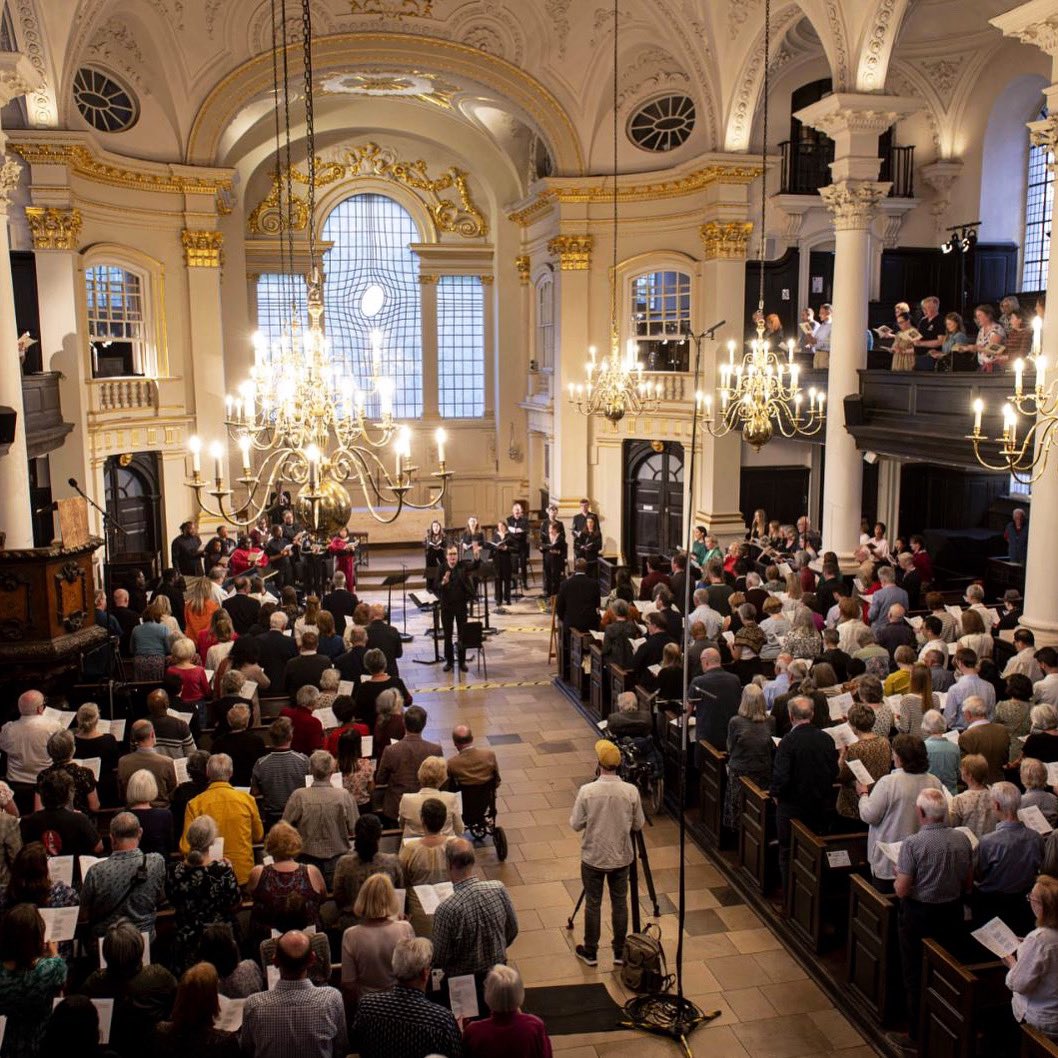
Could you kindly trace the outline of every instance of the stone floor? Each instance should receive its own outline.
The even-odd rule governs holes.
[[[629,998],[613,972],[607,945],[609,908],[604,900],[604,932],[598,968],[585,967],[572,953],[584,925],[580,915],[573,933],[564,928],[579,892],[579,840],[567,823],[577,787],[593,778],[595,731],[551,682],[554,665],[548,664],[549,616],[535,599],[515,603],[510,613],[492,619],[503,631],[487,641],[488,683],[479,672],[472,657],[468,674],[444,673],[439,665],[418,665],[414,659],[434,657],[424,618],[409,608],[408,627],[416,639],[405,646],[400,672],[429,716],[427,735],[451,749],[450,731],[455,722],[470,723],[478,740],[495,748],[503,779],[498,809],[511,846],[507,861],[500,865],[491,846],[478,853],[483,874],[505,882],[519,916],[520,933],[509,953],[528,987],[602,981],[619,1004]],[[691,1036],[692,1052],[712,1058],[776,1058],[836,1054],[849,1058],[866,1058],[876,1053],[828,1000],[754,912],[742,903],[703,854],[690,843],[687,850],[687,907],[684,948],[684,992],[704,1011],[720,1010],[720,1017]],[[681,1054],[676,1043],[629,1030],[599,1034],[555,1037],[552,1046],[564,1058],[649,1058]],[[674,911],[679,861],[676,824],[665,815],[645,830],[645,843],[662,910]],[[663,913],[660,922],[670,969],[675,960],[676,915]]]

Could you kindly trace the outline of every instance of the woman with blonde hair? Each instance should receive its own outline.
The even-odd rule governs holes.
[[[162,612],[157,599],[148,606],[141,623],[133,628],[130,639],[130,646],[133,657],[133,669],[134,679],[143,682],[153,682],[161,680],[165,670],[165,665],[170,643],[170,630],[161,622]]]
[[[419,767],[417,776],[420,787],[419,792],[403,794],[399,806],[399,819],[404,828],[404,836],[420,836],[424,833],[421,817],[422,803],[429,798],[436,798],[444,803],[448,812],[448,817],[443,833],[447,836],[462,836],[464,828],[460,813],[458,794],[440,791],[448,777],[447,765],[443,757],[431,756],[424,759]]]
[[[168,629],[170,637],[170,644],[184,634],[178,622],[172,611],[171,603],[168,595],[157,592],[152,600],[151,606],[157,603],[160,614],[160,622]]]
[[[1021,942],[1016,952],[1003,958],[1009,969],[1005,982],[1012,994],[1012,1008],[1016,1021],[1028,1024],[1053,1040],[1058,1038],[1058,880],[1041,873],[1029,894],[1028,900],[1035,917],[1036,927]]]
[[[760,508],[754,511],[751,523],[746,538],[749,540],[766,540],[768,535],[768,521],[765,509]]]
[[[909,688],[901,697],[899,712],[895,719],[896,726],[899,731],[921,736],[922,717],[931,709],[939,709],[940,699],[932,690],[932,676],[928,665],[917,662],[911,668]]]
[[[211,645],[205,655],[205,667],[216,672],[221,663],[230,653],[236,639],[236,635],[230,617],[222,610],[215,615],[215,619],[211,622],[213,633],[217,641]]]
[[[993,638],[986,629],[983,618],[977,610],[967,609],[961,615],[961,635],[957,642],[959,647],[971,649],[976,653],[979,660],[992,657],[993,651]]]
[[[132,773],[126,784],[126,802],[128,808],[139,820],[142,831],[139,847],[145,853],[159,853],[167,862],[175,846],[172,814],[169,809],[151,805],[159,796],[158,784],[153,774],[144,767]]]
[[[743,688],[738,714],[730,719],[727,732],[728,778],[724,808],[724,824],[736,830],[740,824],[743,802],[743,788],[740,779],[744,776],[764,789],[768,788],[771,778],[772,761],[775,747],[772,739],[774,724],[768,717],[763,690],[752,683]]]
[[[411,924],[405,920],[396,920],[399,906],[393,883],[385,873],[378,873],[369,876],[362,884],[355,900],[354,911],[358,924],[345,930],[341,943],[342,957],[341,990],[349,1008],[353,1007],[364,993],[390,990],[397,984],[392,969],[393,951],[399,941],[413,938],[415,934]]]
[[[298,646],[300,647],[303,634],[308,631],[320,635],[317,622],[320,611],[320,599],[315,595],[310,595],[306,597],[304,614],[296,619],[294,623],[294,637]]]
[[[212,583],[207,576],[193,578],[189,581],[185,590],[185,635],[196,645],[200,635],[209,629],[212,616],[220,608],[212,593]]]
[[[265,854],[272,857],[272,863],[252,868],[246,887],[253,900],[251,925],[257,935],[269,935],[275,911],[282,900],[293,892],[300,893],[305,900],[312,924],[320,929],[319,908],[326,896],[326,887],[322,873],[315,865],[298,863],[303,845],[297,830],[288,823],[280,821],[269,830],[265,840]]]

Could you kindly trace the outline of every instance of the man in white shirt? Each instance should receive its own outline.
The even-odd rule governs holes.
[[[709,606],[708,601],[708,590],[700,588],[694,592],[693,599],[695,606],[686,623],[688,631],[695,622],[700,622],[706,627],[706,639],[716,641],[722,629],[724,619],[720,613]]]
[[[227,595],[222,586],[226,573],[225,569],[220,566],[215,566],[210,569],[208,576],[210,581],[210,589],[213,600],[217,602],[218,606],[222,606]]]
[[[641,831],[645,822],[639,792],[635,786],[620,779],[616,773],[621,761],[620,749],[610,740],[599,740],[595,745],[600,771],[599,777],[579,789],[569,820],[573,831],[583,831],[581,876],[585,899],[585,944],[575,946],[575,955],[589,966],[597,965],[597,953],[601,927],[600,916],[604,883],[609,885],[612,919],[614,965],[622,965],[628,922],[628,888],[629,868],[634,857],[633,831]]]
[[[964,597],[969,609],[977,611],[982,618],[986,631],[990,631],[994,623],[994,616],[984,604],[985,589],[979,584],[972,584],[967,587]]]
[[[5,723],[0,731],[0,749],[7,755],[7,781],[11,784],[29,784],[35,786],[38,774],[53,763],[47,752],[47,742],[51,735],[60,729],[60,724],[43,716],[46,701],[40,691],[31,690],[23,693],[18,700],[19,719]]]
[[[931,615],[923,619],[922,625],[918,634],[919,638],[924,638],[924,644],[919,651],[918,660],[924,662],[927,654],[933,651],[938,651],[944,658],[948,658],[948,645],[942,635],[942,624],[936,616]]]
[[[966,729],[968,722],[963,715],[962,706],[967,699],[974,696],[981,698],[985,705],[987,717],[991,718],[994,714],[996,701],[995,690],[991,683],[982,680],[977,673],[978,657],[972,649],[960,648],[955,652],[955,670],[959,675],[954,685],[948,690],[944,712],[944,716],[949,728],[955,728],[961,732]]]
[[[824,303],[819,309],[819,321],[813,335],[804,337],[803,344],[813,350],[813,369],[826,369],[829,365],[829,358],[831,337],[832,317],[830,304]]]
[[[775,678],[765,682],[762,688],[765,700],[766,710],[770,712],[777,697],[786,693],[790,688],[793,676],[793,671],[790,667],[795,663],[792,655],[783,651],[775,658]],[[802,679],[806,673],[802,673]]]
[[[1058,651],[1051,647],[1044,647],[1036,653],[1036,660],[1044,675],[1040,681],[1033,685],[1033,702],[1038,703],[1045,703],[1050,704],[1058,708]]]
[[[1029,629],[1020,627],[1014,632],[1013,642],[1018,652],[1010,659],[1001,674],[1004,679],[1015,674],[1025,675],[1034,684],[1044,679],[1044,674],[1035,657],[1034,633]]]

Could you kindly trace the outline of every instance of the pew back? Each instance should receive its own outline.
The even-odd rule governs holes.
[[[897,902],[895,897],[881,894],[864,878],[854,875],[850,878],[846,969],[848,988],[870,1011],[883,1026],[893,1024],[902,1011],[900,958],[897,934]]]
[[[741,824],[738,837],[738,858],[742,875],[758,892],[767,895],[775,886],[778,875],[777,845],[775,838],[775,824],[774,805],[768,793],[751,780],[743,776],[739,780],[742,786],[742,803]]]

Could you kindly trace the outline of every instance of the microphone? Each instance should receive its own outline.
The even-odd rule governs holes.
[[[73,476],[68,479],[68,484],[75,489],[79,490],[80,488],[77,481]]]

